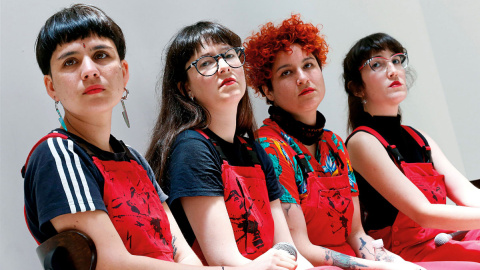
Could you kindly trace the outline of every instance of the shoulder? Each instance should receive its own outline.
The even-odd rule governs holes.
[[[199,150],[199,148],[203,148],[205,147],[209,148],[214,149],[214,146],[208,139],[198,132],[194,130],[186,130],[177,135],[173,144],[172,145],[172,149],[176,148],[191,149],[192,151],[197,150]]]

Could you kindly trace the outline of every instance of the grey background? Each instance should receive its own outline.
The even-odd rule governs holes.
[[[402,108],[404,113],[404,123],[412,125],[425,131],[436,140],[452,163],[470,179],[480,178],[480,169],[477,164],[480,144],[477,138],[479,109],[477,105],[480,95],[479,91],[480,35],[479,27],[480,2],[473,0],[406,0],[402,1],[382,0],[359,0],[329,1],[325,0],[269,1],[212,1],[208,0],[194,1],[109,1],[86,1],[99,6],[123,28],[127,42],[127,60],[130,66],[129,98],[126,103],[132,126],[130,130],[124,125],[119,106],[115,108],[112,133],[144,154],[158,110],[155,84],[162,67],[162,56],[165,45],[180,27],[205,19],[220,22],[245,38],[260,25],[272,20],[278,23],[293,13],[301,13],[303,20],[323,25],[322,33],[326,35],[330,50],[324,74],[327,92],[319,108],[327,118],[327,128],[346,138],[346,100],[341,81],[341,62],[348,49],[361,37],[376,32],[387,32],[396,38],[408,49],[411,65],[417,72],[418,78]],[[35,61],[34,41],[41,26],[50,15],[73,2],[67,1],[1,0],[1,58],[0,163],[0,269],[41,269],[35,253],[36,244],[26,228],[23,213],[23,181],[19,172],[30,149],[36,141],[52,129],[59,126],[53,102],[46,94],[41,73]],[[254,98],[255,113],[258,123],[267,116],[265,102],[258,98]]]

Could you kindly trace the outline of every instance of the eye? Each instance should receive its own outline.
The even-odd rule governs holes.
[[[67,66],[65,67],[71,66],[77,63],[77,60],[73,58],[70,58],[66,60],[65,61],[63,64],[63,66]]]
[[[304,68],[310,68],[314,66],[314,64],[312,63],[306,63],[304,66]]]
[[[290,75],[292,72],[290,70],[286,70],[284,71],[279,75],[282,77]]]
[[[108,54],[104,52],[99,52],[95,54],[94,57],[96,59],[104,59],[108,57]]]
[[[381,66],[382,65],[380,61],[376,60],[372,60],[370,63],[371,67],[373,68],[377,68]]]

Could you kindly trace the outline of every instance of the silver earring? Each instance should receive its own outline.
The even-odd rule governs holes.
[[[362,101],[361,101],[364,106],[367,102],[367,100],[366,99],[362,99]]]
[[[55,101],[55,109],[59,116],[59,119],[58,119],[61,125],[65,131],[68,131],[63,118],[58,108],[58,105],[59,101]]]
[[[128,128],[130,128],[130,124],[124,101],[127,100],[128,94],[129,94],[129,90],[125,88],[124,88],[126,92],[125,96],[122,96],[121,101],[123,109],[123,110],[122,114],[125,122]]]
[[[193,95],[190,91],[188,94],[189,98],[193,101],[194,99]]]

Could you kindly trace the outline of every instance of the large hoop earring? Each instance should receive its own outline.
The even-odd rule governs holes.
[[[61,125],[65,131],[68,131],[63,118],[58,108],[58,105],[59,101],[55,101],[55,109],[59,116],[59,118],[58,119]]]
[[[130,128],[130,124],[124,101],[127,100],[129,94],[129,90],[126,88],[124,88],[126,92],[125,96],[122,96],[121,101],[121,102],[123,109],[122,114],[125,122],[128,128]]]

